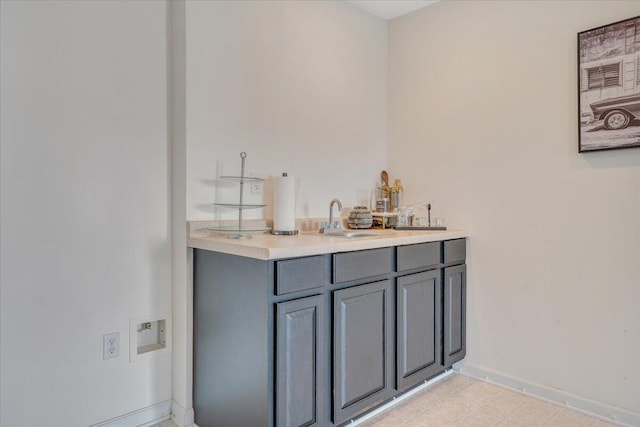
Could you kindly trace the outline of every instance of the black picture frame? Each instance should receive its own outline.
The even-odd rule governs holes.
[[[578,66],[578,112],[579,152],[585,152],[640,147],[640,16],[634,17],[581,32],[577,34]]]

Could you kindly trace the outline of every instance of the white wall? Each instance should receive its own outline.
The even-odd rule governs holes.
[[[192,220],[236,217],[236,211],[213,210],[212,202],[237,202],[238,186],[211,182],[221,175],[238,175],[240,171],[240,151],[247,151],[247,172],[267,178],[286,173],[299,178],[298,217],[328,216],[328,201],[337,196],[348,206],[354,205],[355,189],[373,187],[385,165],[387,37],[387,26],[385,21],[344,2],[306,2],[219,1],[215,2],[186,2],[187,217]],[[248,217],[272,217],[272,206],[263,211],[245,211]],[[272,204],[272,196],[267,184],[264,198],[265,204]],[[256,202],[262,198],[248,194],[248,200]]]
[[[389,29],[389,88],[388,156],[390,171],[403,176],[407,199],[434,200],[434,215],[444,215],[449,225],[462,227],[471,231],[468,304],[468,353],[466,365],[630,410],[640,413],[640,149],[582,154],[577,153],[577,71],[576,33],[640,14],[639,2],[590,1],[528,2],[458,2],[446,1],[391,21]]]
[[[575,33],[640,13],[635,2],[444,2],[390,22],[387,64],[387,23],[342,2],[188,2],[175,18],[178,61],[174,55],[173,145],[174,238],[184,238],[183,220],[224,217],[209,204],[233,195],[235,189],[210,182],[219,175],[239,173],[238,152],[248,151],[248,171],[268,177],[285,171],[300,178],[299,216],[325,216],[329,199],[338,196],[351,205],[355,188],[374,186],[383,167],[403,179],[408,200],[433,199],[435,214],[471,231],[468,364],[638,412],[640,266],[640,150],[577,154]],[[165,2],[1,2],[1,38],[1,227],[1,425],[87,425],[171,399],[171,357],[128,363],[128,319],[171,310],[171,263],[167,129],[167,14]],[[190,409],[190,319],[187,254],[174,244],[174,328],[175,332],[174,409]],[[102,333],[120,331],[122,344],[120,359],[102,361]]]
[[[162,1],[25,2],[1,1],[1,265],[1,426],[87,426],[171,399],[171,355],[130,363],[128,359],[129,318],[171,311],[171,260],[168,175],[166,2]],[[102,334],[120,332],[122,354],[117,359],[102,361]]]
[[[285,172],[298,178],[298,217],[327,216],[329,200],[339,196],[347,206],[354,204],[355,189],[373,187],[386,162],[385,141],[386,137],[387,23],[349,4],[338,2],[303,2],[217,1],[213,2],[173,2],[173,156],[174,210],[173,299],[174,337],[173,408],[176,423],[188,425],[193,415],[191,389],[192,290],[189,254],[180,248],[179,241],[184,241],[184,220],[236,218],[237,212],[213,209],[212,202],[236,202],[239,187],[214,181],[221,175],[238,175],[240,171],[240,151],[247,151],[247,174],[270,178]],[[272,187],[268,180],[261,195],[246,194],[248,201],[272,204]],[[272,218],[272,205],[263,210],[244,211],[247,218]],[[186,194],[186,213],[183,204],[180,194]]]

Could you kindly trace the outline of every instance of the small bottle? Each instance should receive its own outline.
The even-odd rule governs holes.
[[[376,189],[376,212],[387,212],[391,211],[390,207],[391,189],[388,185],[382,183],[382,186]]]
[[[391,208],[393,209],[398,208],[402,205],[403,201],[403,188],[400,179],[395,179],[393,187],[391,189]]]

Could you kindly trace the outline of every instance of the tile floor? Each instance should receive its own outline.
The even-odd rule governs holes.
[[[358,427],[417,427],[421,426],[436,427],[440,426],[465,427],[520,427],[602,427],[614,425],[560,406],[549,403],[494,385],[458,374],[451,374],[441,381],[418,393],[359,425]]]
[[[494,385],[458,374],[451,374],[432,386],[413,395],[374,417],[358,424],[358,427],[533,427],[604,427],[615,425],[560,406],[549,403]],[[169,420],[152,427],[178,427]]]
[[[168,420],[157,424],[152,425],[151,427],[178,427],[172,420]]]

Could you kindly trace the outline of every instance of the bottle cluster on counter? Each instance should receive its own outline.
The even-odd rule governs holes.
[[[390,227],[400,230],[445,230],[443,219],[439,217],[433,226],[431,222],[431,202],[414,203],[410,205],[405,204],[404,197],[404,189],[400,179],[394,179],[391,187],[388,171],[384,170],[380,173],[381,184],[374,189],[373,200],[367,190],[357,190],[357,202],[349,217],[348,222],[349,228],[367,228],[371,227],[384,229]],[[426,208],[425,216],[417,217],[416,211]],[[367,221],[370,214],[372,218],[370,226]]]
[[[403,203],[403,196],[404,190],[400,179],[395,179],[393,187],[389,185],[389,176],[387,171],[383,170],[381,173],[381,178],[382,182],[381,186],[376,188],[376,203],[375,208],[376,212],[380,212],[385,213],[392,212],[396,209],[401,207]]]

